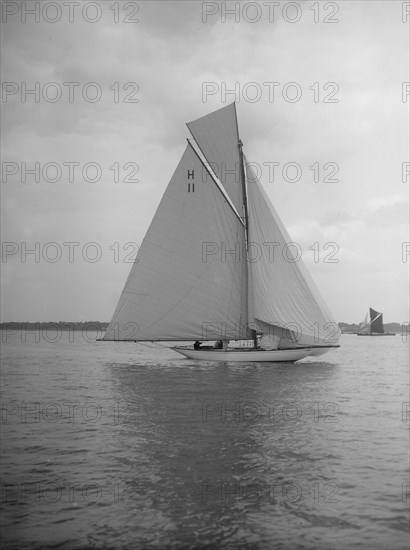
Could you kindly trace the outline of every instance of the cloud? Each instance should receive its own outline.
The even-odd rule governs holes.
[[[338,319],[355,321],[375,296],[386,304],[390,320],[404,320],[408,315],[402,293],[407,276],[400,252],[407,220],[405,186],[401,180],[401,166],[408,158],[406,119],[408,104],[401,102],[401,82],[406,79],[408,63],[407,30],[394,3],[374,3],[370,11],[364,2],[339,3],[338,24],[323,24],[324,11],[320,3],[319,22],[314,23],[314,12],[301,4],[302,16],[297,23],[287,22],[279,6],[271,23],[265,10],[260,21],[253,23],[229,15],[223,24],[220,3],[216,14],[203,19],[202,2],[139,2],[138,23],[124,23],[124,18],[132,13],[121,4],[117,14],[101,1],[101,20],[90,24],[77,14],[72,24],[65,15],[56,24],[13,16],[3,26],[3,81],[17,84],[19,90],[3,103],[3,161],[17,164],[18,172],[3,183],[4,240],[18,243],[81,242],[99,242],[105,257],[95,265],[81,259],[71,264],[65,256],[59,264],[22,262],[20,252],[4,263],[3,291],[10,298],[1,311],[4,320],[109,319],[130,267],[126,262],[112,262],[113,244],[140,243],[183,151],[188,132],[184,124],[236,99],[240,131],[248,159],[261,166],[261,181],[292,236],[308,250],[312,243],[338,242],[338,265],[309,261],[309,267]],[[49,162],[62,166],[61,180],[54,183],[44,180],[42,169]],[[82,176],[86,164],[95,163],[101,168],[101,178],[92,184]],[[20,95],[25,82],[30,89],[38,82],[41,90],[38,103],[29,94],[23,103]],[[299,181],[287,181],[285,164],[297,163],[302,171]],[[295,103],[286,99],[287,84],[296,82],[303,94]],[[52,93],[52,81],[61,87],[62,99],[54,103],[43,98],[43,93]],[[28,173],[26,183],[22,183],[23,162],[29,169],[40,163],[40,182]],[[139,182],[125,183],[129,164],[139,167],[134,176]],[[91,82],[97,83],[103,93],[99,101],[86,100],[94,91]],[[70,183],[66,163],[77,162],[75,181]],[[74,101],[70,103],[68,83],[77,83]],[[213,82],[215,93],[204,97],[204,84]],[[278,162],[273,181],[266,163]],[[338,103],[324,102],[332,91]],[[335,181],[327,181],[336,165]],[[346,292],[352,292],[357,299],[346,299]],[[252,99],[259,89],[261,95],[257,102]],[[395,281],[396,293],[386,281]],[[132,95],[138,102],[126,102]],[[237,90],[236,96],[224,91]]]

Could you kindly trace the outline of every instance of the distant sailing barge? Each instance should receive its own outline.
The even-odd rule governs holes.
[[[370,307],[370,323],[368,323],[368,315],[366,314],[364,321],[360,324],[359,329],[357,333],[358,336],[392,336],[397,334],[393,332],[385,332],[383,324],[383,317],[382,313],[378,312]]]
[[[165,192],[140,248],[105,336],[104,340],[195,342],[194,346],[184,346],[171,348],[189,359],[243,362],[294,362],[309,356],[321,355],[338,346],[340,330],[301,261],[294,258],[287,247],[292,241],[243,152],[238,130],[236,108],[234,103],[187,124],[194,139],[190,140]],[[229,341],[240,341],[249,347],[228,347]],[[202,346],[202,341],[219,341],[219,346]],[[275,252],[269,245],[278,246]]]

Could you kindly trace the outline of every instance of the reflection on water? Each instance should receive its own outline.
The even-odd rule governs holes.
[[[60,342],[56,345],[8,342],[5,351],[3,440],[4,518],[3,535],[9,548],[35,548],[42,544],[73,548],[96,547],[137,548],[336,548],[407,548],[408,540],[405,502],[407,422],[402,417],[403,402],[408,401],[406,358],[407,346],[398,338],[382,345],[344,336],[341,349],[319,359],[293,364],[198,363],[181,358],[168,348],[155,345],[132,346],[116,343]]]

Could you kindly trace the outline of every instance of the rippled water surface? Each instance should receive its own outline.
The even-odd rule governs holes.
[[[408,515],[409,508],[408,441],[410,414],[408,387],[408,345],[401,337],[367,338],[343,334],[340,349],[312,361],[289,364],[198,363],[181,358],[166,346],[118,343],[94,342],[91,335],[66,333],[54,341],[51,333],[35,342],[35,333],[3,334],[2,385],[2,536],[3,548],[84,548],[171,549],[200,548],[255,549],[379,549],[400,550],[409,548]]]

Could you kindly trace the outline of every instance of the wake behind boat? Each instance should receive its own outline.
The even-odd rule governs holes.
[[[340,330],[310,277],[280,219],[243,152],[243,144],[239,137],[236,108],[234,103],[187,124],[192,136],[166,190],[140,248],[105,336],[103,340],[148,341],[223,341],[223,350],[205,346],[196,350],[185,346],[171,348],[189,359],[249,362],[257,361],[272,362],[293,361],[325,353],[338,345]],[[228,342],[234,340],[253,340],[253,348],[228,348]]]

